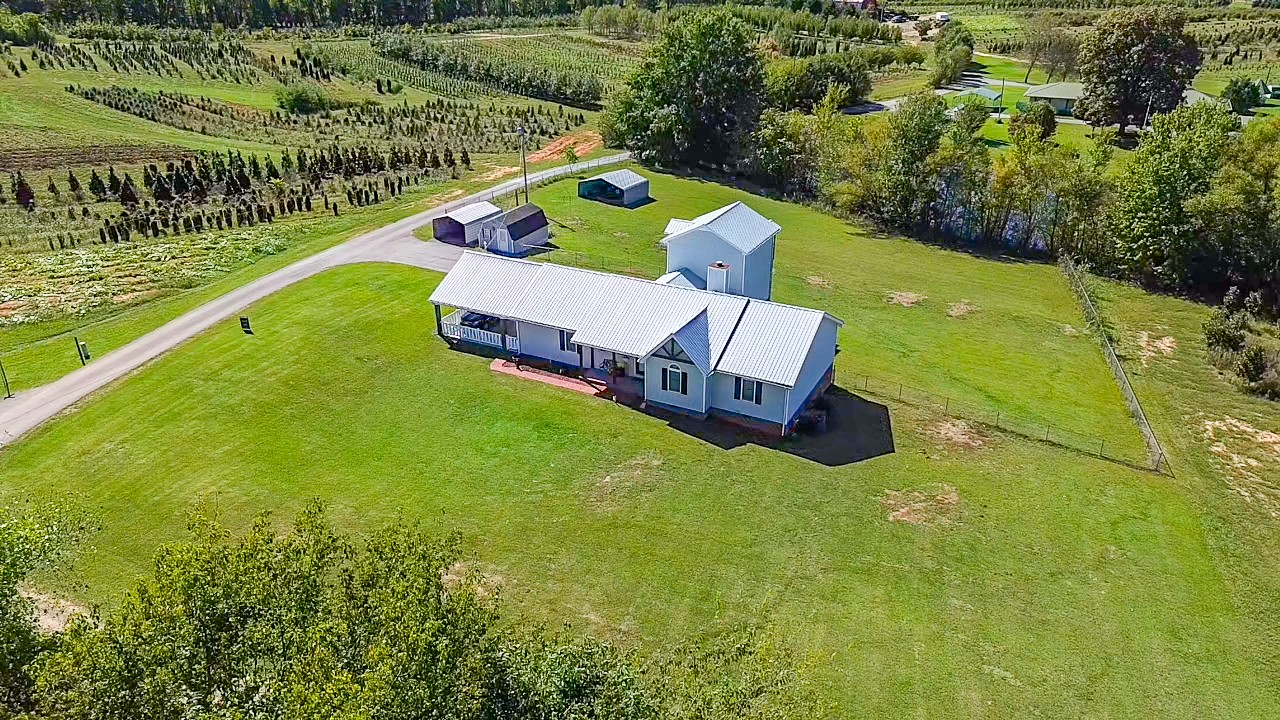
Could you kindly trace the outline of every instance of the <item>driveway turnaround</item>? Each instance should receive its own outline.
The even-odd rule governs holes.
[[[0,400],[0,449],[84,398],[223,320],[234,316],[253,303],[281,289],[333,267],[360,262],[391,262],[448,272],[461,254],[461,248],[437,242],[423,242],[412,235],[415,229],[459,206],[511,193],[525,181],[518,177],[481,192],[440,205],[352,239],[275,271],[210,301],[169,322],[161,327],[46,385],[18,393],[14,399]],[[628,160],[629,152],[532,173],[528,182],[533,183]]]

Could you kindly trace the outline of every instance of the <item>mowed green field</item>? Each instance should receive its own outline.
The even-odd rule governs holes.
[[[82,494],[103,525],[72,576],[49,581],[48,589],[106,603],[131,582],[161,543],[181,536],[185,513],[198,501],[210,502],[235,527],[268,508],[284,518],[315,495],[328,500],[338,523],[357,530],[405,516],[462,533],[469,552],[519,611],[646,649],[721,624],[756,623],[797,650],[816,686],[844,717],[1265,717],[1280,697],[1267,670],[1276,650],[1241,600],[1258,600],[1274,566],[1234,565],[1230,554],[1249,545],[1206,529],[1206,495],[1232,501],[1200,476],[1159,476],[974,424],[957,434],[954,419],[882,398],[847,398],[829,435],[772,448],[696,434],[607,401],[491,373],[486,359],[449,350],[435,335],[428,297],[441,275],[406,267],[371,265],[333,269],[251,307],[257,334],[248,338],[229,320],[0,454],[0,497],[6,500],[67,491]],[[923,384],[1011,408],[1029,407],[1136,438],[1091,338],[1062,331],[1083,323],[1053,267],[984,260],[876,235],[801,207],[767,201],[712,183],[653,176],[653,204],[632,212],[574,200],[570,181],[538,189],[534,197],[557,223],[556,243],[618,268],[661,265],[656,242],[662,224],[741,198],[783,225],[775,289],[779,300],[824,308],[844,318],[837,377],[851,391],[861,370],[915,377]],[[895,290],[927,296],[910,309],[885,300]],[[957,318],[944,311],[961,298],[978,308]]]

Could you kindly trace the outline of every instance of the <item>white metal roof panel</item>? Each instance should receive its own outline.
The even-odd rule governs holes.
[[[1032,87],[1026,90],[1023,96],[1031,98],[1062,99],[1077,100],[1083,96],[1083,84],[1076,82],[1058,82]]]
[[[512,290],[527,287],[540,271],[540,265],[529,261],[515,260],[478,252],[468,251],[463,253],[457,262],[437,287],[430,297],[432,303],[504,317],[512,317],[519,292]]]
[[[710,329],[707,311],[703,311],[687,324],[674,333],[674,338],[684,352],[704,374],[709,374],[713,370],[710,343]]]
[[[825,314],[821,311],[755,300],[750,300],[729,343],[716,368],[718,372],[741,376],[787,387],[794,387]]]
[[[653,281],[657,283],[692,289],[696,289],[705,290],[705,283],[696,275],[686,268],[681,269],[669,272]]]
[[[704,214],[690,221],[672,220],[667,227],[669,234],[661,243],[665,246],[696,228],[705,227],[745,254],[749,254],[780,231],[781,227],[740,201],[731,204]],[[673,231],[673,227],[680,228]]]
[[[593,180],[602,180],[623,190],[638,186],[647,183],[648,179],[641,175],[629,169],[622,169],[603,173],[590,179]]]
[[[487,201],[480,201],[449,211],[445,216],[465,225],[476,221],[489,219],[504,214],[501,209]]]

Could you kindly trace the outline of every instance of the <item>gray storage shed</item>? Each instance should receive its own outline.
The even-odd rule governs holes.
[[[455,209],[433,220],[433,235],[437,240],[451,244],[465,246],[473,246],[477,244],[480,231],[485,222],[501,216],[502,210],[486,200]]]
[[[578,197],[631,208],[643,204],[649,200],[649,180],[631,170],[623,169],[605,173],[579,182],[578,187]]]
[[[549,224],[544,212],[539,206],[530,203],[518,207],[493,220],[486,222],[480,233],[480,245],[488,251],[507,256],[521,256],[526,255],[548,244],[550,237]]]

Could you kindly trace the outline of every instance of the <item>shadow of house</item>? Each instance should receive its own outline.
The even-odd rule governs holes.
[[[890,414],[886,406],[854,394],[838,386],[832,386],[823,397],[829,410],[825,430],[817,432],[798,432],[785,438],[748,429],[728,421],[703,420],[647,406],[643,411],[666,422],[669,427],[725,450],[750,444],[794,455],[828,467],[840,467],[895,453]]]

